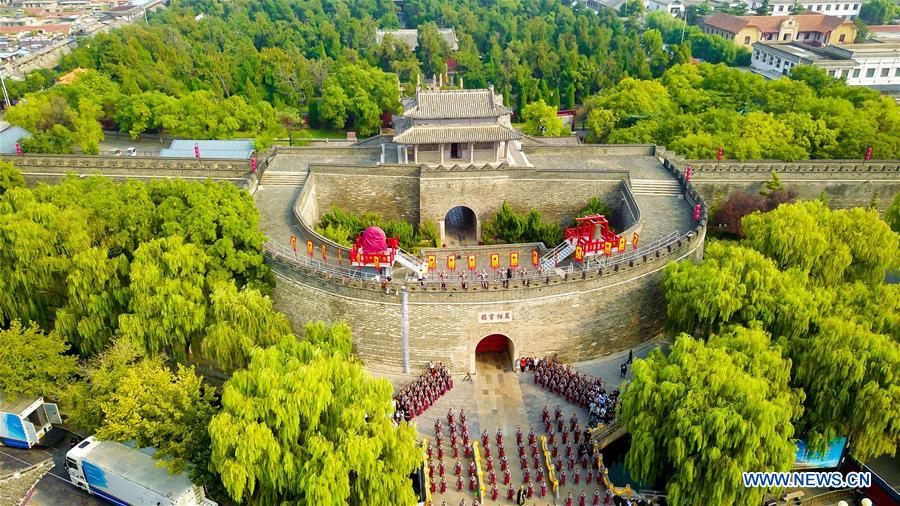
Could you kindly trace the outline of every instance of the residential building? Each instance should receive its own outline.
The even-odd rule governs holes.
[[[172,141],[169,147],[161,150],[159,156],[171,158],[193,158],[197,156],[208,159],[239,159],[250,160],[254,151],[254,145],[253,140],[245,139],[223,140],[187,139],[178,139]]]
[[[413,98],[403,100],[404,112],[399,116],[394,116],[393,121],[396,131],[391,143],[395,144],[399,163],[424,164],[437,166],[508,163],[513,166],[525,163],[520,153],[519,141],[524,136],[511,127],[511,110],[504,106],[502,95],[494,93],[494,89],[450,90],[427,90],[419,88]]]
[[[376,30],[376,44],[380,44],[386,35],[390,35],[395,41],[404,43],[412,50],[416,49],[418,45],[418,29],[400,29],[396,30]],[[454,51],[458,50],[458,40],[454,29],[450,28],[437,30],[447,43],[450,49]]]
[[[795,65],[813,65],[825,70],[829,76],[843,80],[849,85],[866,86],[885,91],[900,90],[900,43],[883,43],[877,42],[820,47],[812,47],[795,41],[793,42],[758,42],[754,44],[751,57],[751,70],[769,78],[777,78],[782,75],[788,75]]]
[[[662,10],[672,15],[672,16],[684,18],[684,14],[686,9],[686,5],[684,1],[680,0],[645,0],[645,5],[649,12],[660,10]]]
[[[836,16],[842,17],[849,20],[855,19],[859,14],[862,0],[849,1],[823,0],[769,0],[769,14],[775,16],[784,16],[791,15],[794,9],[800,7],[806,12]],[[764,4],[762,0],[749,0],[748,4],[748,8],[754,11]]]
[[[739,46],[748,47],[759,41],[799,41],[812,45],[823,46],[829,44],[846,44],[854,42],[856,35],[856,26],[851,22],[839,17],[808,13],[789,16],[736,16],[720,13],[716,13],[705,18],[701,26],[704,33],[718,35],[732,41]]]

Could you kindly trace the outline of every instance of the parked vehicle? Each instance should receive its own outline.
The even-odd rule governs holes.
[[[217,506],[217,503],[207,498],[203,487],[194,485],[184,473],[170,474],[165,468],[158,466],[152,457],[153,449],[136,449],[117,442],[96,440],[92,435],[66,453],[66,466],[71,482],[87,492],[120,506],[156,505],[163,506]]]
[[[21,448],[30,448],[39,443],[41,439],[51,428],[53,424],[61,424],[62,420],[57,405],[50,403],[45,403],[42,397],[8,396],[0,392],[0,444],[7,446]]]

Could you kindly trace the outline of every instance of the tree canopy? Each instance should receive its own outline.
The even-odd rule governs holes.
[[[373,380],[350,356],[350,334],[347,325],[326,326],[317,324],[306,326],[304,341],[288,337],[272,347],[253,349],[248,369],[238,371],[226,382],[222,396],[222,411],[213,417],[209,427],[212,443],[212,462],[230,496],[236,501],[268,503],[291,502],[330,505],[355,504],[407,504],[415,502],[409,476],[420,461],[420,452],[415,445],[415,431],[405,423],[394,429],[390,418],[392,389],[386,380]]]
[[[733,327],[705,342],[683,334],[677,338],[668,355],[657,349],[645,360],[635,360],[632,379],[623,393],[620,411],[633,441],[625,461],[632,475],[641,482],[652,483],[661,476],[667,477],[666,502],[672,506],[702,504],[758,504],[762,499],[765,489],[740,487],[741,473],[747,471],[787,471],[793,463],[796,449],[793,443],[794,423],[801,414],[803,394],[789,386],[791,363],[763,330],[756,328]]]
[[[811,449],[820,450],[834,437],[848,436],[851,454],[862,461],[895,452],[900,430],[896,414],[900,411],[900,388],[897,383],[900,313],[900,286],[884,283],[886,272],[896,269],[900,239],[871,209],[830,210],[819,201],[784,204],[766,213],[752,213],[742,220],[747,239],[741,244],[708,241],[703,263],[678,263],[667,266],[663,281],[671,329],[701,336],[727,332],[734,324],[768,331],[792,365],[790,387],[804,391],[803,415],[794,423],[799,437],[807,438]]]
[[[34,323],[25,326],[15,319],[6,330],[0,329],[0,364],[0,393],[12,396],[19,395],[57,397],[63,388],[77,373],[75,356],[65,354],[69,345],[59,336],[53,333],[47,334],[43,332]]]

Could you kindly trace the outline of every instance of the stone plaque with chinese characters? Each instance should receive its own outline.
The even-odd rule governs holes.
[[[479,312],[477,319],[479,324],[499,323],[512,322],[512,311],[492,311],[490,312]]]

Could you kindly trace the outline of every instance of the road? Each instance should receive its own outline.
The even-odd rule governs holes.
[[[71,484],[68,478],[68,473],[65,468],[65,454],[70,447],[69,442],[72,435],[59,428],[53,428],[47,436],[42,440],[42,444],[29,450],[6,447],[0,448],[0,466],[9,469],[24,468],[44,460],[49,456],[53,459],[54,467],[37,482],[30,497],[23,503],[32,506],[55,506],[64,504],[68,506],[105,506],[107,503],[100,499],[90,495]]]

